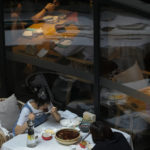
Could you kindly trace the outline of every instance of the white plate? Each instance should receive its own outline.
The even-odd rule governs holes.
[[[72,44],[72,41],[70,40],[64,40],[64,41],[60,43],[60,44],[64,46],[68,46]]]
[[[60,120],[60,124],[65,127],[73,127],[78,126],[81,122],[81,118],[80,120],[77,116],[77,118],[71,119],[64,119]]]
[[[22,35],[26,37],[31,37],[33,35],[32,31],[24,31]]]
[[[58,16],[46,16],[42,18],[44,19],[42,20],[46,20],[45,21],[50,23],[54,23],[58,22]]]
[[[126,97],[128,96],[122,93],[113,93],[109,95],[108,98],[108,99],[113,100],[120,100],[128,98]]]

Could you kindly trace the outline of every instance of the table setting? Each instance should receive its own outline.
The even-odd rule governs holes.
[[[93,114],[89,112],[84,112],[83,114],[83,118],[78,116],[78,115],[68,110],[63,111],[59,109],[58,113],[59,112],[61,116],[61,118],[60,122],[56,122],[54,118],[50,116],[47,121],[40,125],[35,128],[34,129],[34,136],[35,144],[32,148],[27,146],[27,141],[30,140],[27,133],[21,134],[14,137],[2,145],[1,150],[32,150],[30,149],[37,150],[50,150],[48,149],[57,150],[92,150],[95,144],[92,139],[92,137],[89,131],[89,127],[92,120],[93,122],[96,118],[95,114]],[[128,134],[119,130],[111,128],[113,132],[118,132],[122,133],[129,143],[133,150],[133,145],[131,136]]]
[[[81,127],[80,126],[82,122],[82,118],[66,109],[65,111],[59,111],[60,114],[62,119],[58,122],[55,121],[51,115],[48,120],[39,126],[35,128],[34,129],[34,133],[36,145],[36,146],[31,148],[36,150],[40,150],[42,149],[47,150],[51,148],[51,149],[56,150],[60,149],[61,150],[91,150],[94,145],[95,145],[92,140],[92,138],[88,130],[85,131],[87,132],[83,132]],[[1,150],[25,150],[32,149],[28,147],[27,146],[27,138],[28,134],[24,133],[16,136],[11,139],[3,144]]]

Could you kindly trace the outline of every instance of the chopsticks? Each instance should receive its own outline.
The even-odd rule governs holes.
[[[41,114],[50,114],[50,111],[46,112],[44,112],[32,113],[37,116]],[[24,116],[27,117],[29,115]]]
[[[83,138],[81,138],[81,142],[85,140],[90,134],[90,132]]]
[[[79,140],[76,144],[78,144],[86,139],[90,134],[90,132],[88,132],[88,134]]]

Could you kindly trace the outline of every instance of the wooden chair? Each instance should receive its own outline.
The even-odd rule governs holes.
[[[0,132],[0,149],[2,145],[2,144],[6,142],[7,140],[7,138],[1,129]]]

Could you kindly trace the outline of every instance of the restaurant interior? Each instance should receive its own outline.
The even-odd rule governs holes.
[[[102,120],[110,127],[129,135],[129,143],[133,150],[150,150],[150,145],[149,141],[150,135],[150,53],[149,47],[150,43],[149,36],[150,38],[150,5],[148,0],[134,0],[130,1],[112,0],[107,1],[101,0],[61,0],[57,1],[49,0],[6,0],[1,3],[0,32],[1,39],[0,56],[0,103],[4,103],[9,99],[14,98],[18,101],[12,107],[11,103],[0,104],[0,127],[4,126],[11,134],[13,125],[16,121],[20,112],[20,104],[23,105],[31,98],[32,94],[31,87],[40,85],[49,91],[52,104],[63,114],[67,110],[83,118],[85,111],[96,116],[96,120]],[[16,150],[21,144],[13,148],[12,139],[5,139],[1,145],[3,150]],[[62,148],[58,144],[56,149],[69,150],[69,147]],[[42,130],[38,126],[37,129]]]

